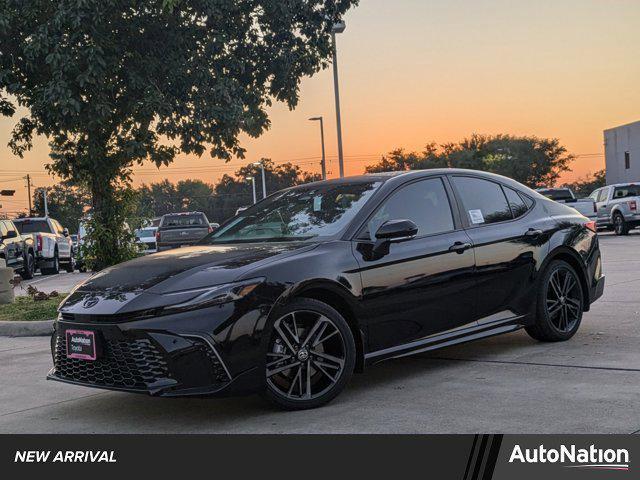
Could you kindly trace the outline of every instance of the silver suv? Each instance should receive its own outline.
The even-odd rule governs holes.
[[[596,202],[597,214],[597,224],[598,228],[603,228],[615,231],[616,235],[627,235],[630,230],[640,225],[640,183],[621,183],[600,188],[591,193],[590,197]]]

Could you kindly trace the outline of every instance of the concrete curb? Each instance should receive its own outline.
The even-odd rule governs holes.
[[[0,321],[0,336],[16,337],[35,336],[50,336],[53,332],[53,324],[54,320],[46,320],[44,321]]]

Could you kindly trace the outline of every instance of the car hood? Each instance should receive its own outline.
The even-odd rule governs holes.
[[[147,291],[151,293],[161,293],[198,288],[235,281],[247,272],[280,256],[286,256],[299,251],[314,248],[313,244],[297,242],[282,243],[236,244],[209,246],[198,246],[176,249],[141,257],[106,269],[91,277],[77,289],[85,292],[110,291],[126,292]]]
[[[196,246],[171,250],[142,257],[108,268],[96,274],[77,287],[61,306],[61,312],[88,314],[97,315],[136,310],[140,308],[155,308],[165,303],[162,299],[164,294],[169,292],[191,291],[200,288],[232,282],[245,278],[251,278],[251,272],[258,267],[282,258],[315,248],[317,244],[298,242],[285,242],[283,243],[233,244],[209,246]],[[185,292],[185,299],[196,294]]]

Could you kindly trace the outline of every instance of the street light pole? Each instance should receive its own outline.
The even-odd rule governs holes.
[[[259,162],[257,162],[252,165],[257,166],[261,166],[262,184],[263,199],[267,197],[266,187],[265,170],[263,161],[262,160]]]
[[[338,22],[333,25],[331,36],[332,34],[333,58],[333,67],[334,87],[336,111],[336,122],[338,146],[339,173],[340,177],[344,177],[344,163],[342,139],[341,114],[340,109],[339,84],[338,75],[337,53],[336,40],[336,33],[343,33],[346,27],[345,22]]]
[[[326,168],[325,145],[324,139],[323,120],[323,116],[313,117],[308,120],[313,121],[319,121],[320,123],[321,142],[322,152],[321,168],[323,180],[326,180]]]
[[[253,177],[247,177],[246,179],[247,183],[249,181],[251,181],[252,187],[253,203],[254,205],[257,201],[256,196],[256,192],[255,177],[251,176]]]

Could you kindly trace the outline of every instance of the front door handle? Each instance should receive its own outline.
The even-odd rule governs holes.
[[[524,235],[528,237],[536,237],[542,235],[542,230],[530,228],[530,229],[527,230]]]
[[[449,247],[449,251],[451,252],[455,252],[459,254],[461,254],[465,251],[473,247],[471,243],[466,243],[458,241]]]

